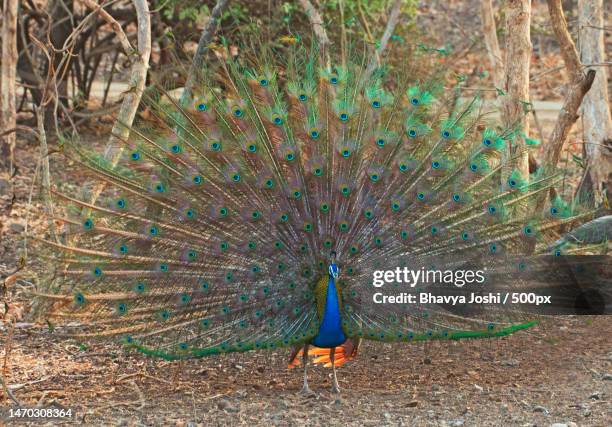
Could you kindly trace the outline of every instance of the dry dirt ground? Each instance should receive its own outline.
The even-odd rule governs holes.
[[[612,348],[610,344],[611,317],[556,317],[531,330],[493,341],[397,345],[366,343],[358,359],[339,368],[340,396],[330,393],[329,369],[318,367],[310,370],[310,384],[316,395],[310,398],[300,395],[301,371],[286,369],[287,351],[249,353],[182,362],[166,362],[123,351],[111,345],[94,344],[87,347],[49,335],[45,328],[21,323],[15,329],[5,378],[15,397],[25,405],[58,405],[73,409],[73,418],[64,424],[109,425],[287,425],[332,426],[356,425],[457,426],[488,425],[549,426],[553,424],[607,426],[612,418],[610,399],[612,391]],[[0,406],[15,405],[4,396]],[[1,335],[4,342],[7,335],[4,328]]]

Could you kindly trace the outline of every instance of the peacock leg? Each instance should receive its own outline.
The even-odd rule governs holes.
[[[340,390],[339,385],[337,379],[335,363],[335,347],[332,347],[330,351],[330,359],[332,366],[332,392],[335,393],[340,393]]]
[[[302,394],[307,395],[312,395],[313,393],[309,387],[307,380],[308,355],[309,344],[305,344],[303,352],[304,375],[303,387],[301,391]]]

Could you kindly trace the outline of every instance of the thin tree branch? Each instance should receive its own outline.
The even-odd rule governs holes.
[[[591,87],[595,78],[595,70],[589,70],[586,75],[582,71],[582,65],[575,45],[568,30],[567,23],[562,9],[561,0],[547,0],[552,26],[560,48],[562,56],[570,77],[567,94],[548,142],[545,146],[544,153],[544,162],[543,166],[545,175],[552,175],[555,171],[564,144],[571,129],[578,117],[577,113],[584,97]],[[538,211],[542,210],[546,199],[546,193],[542,193],[537,202],[536,207]]]
[[[497,35],[492,0],[481,0],[481,11],[482,29],[486,48],[492,71],[494,85],[498,88],[503,88],[503,77],[504,67],[502,55]]]
[[[110,161],[110,166],[114,168],[119,161],[124,149],[124,144],[118,144],[122,140],[127,140],[130,133],[130,128],[136,115],[141,98],[144,90],[151,52],[151,22],[147,0],[133,0],[137,16],[138,32],[138,51],[133,53],[132,57],[133,63],[129,85],[130,87],[124,98],[105,150],[104,157]],[[90,200],[90,204],[94,204],[97,199],[104,189],[106,184],[102,183],[93,190]]]
[[[375,55],[371,57],[367,68],[364,77],[367,80],[375,69],[388,45],[390,39],[394,32],[400,17],[401,7],[401,0],[395,0],[390,9],[386,27],[379,44],[375,52]]]
[[[103,5],[99,5],[93,0],[78,0],[82,3],[94,11],[111,26],[115,34],[119,40],[122,47],[126,55],[131,55],[134,49],[129,40],[127,36],[120,25],[115,18],[112,17],[107,11],[103,9]]]
[[[222,13],[225,11],[229,3],[229,0],[219,0],[211,12],[211,15],[200,37],[189,71],[185,87],[180,99],[180,105],[183,106],[190,104],[193,96],[193,88],[198,80],[199,73],[204,64],[205,55],[209,48],[209,46],[216,31],[218,23]]]
[[[323,25],[323,21],[318,11],[309,0],[298,0],[308,18],[315,34],[319,42],[322,59],[326,68],[330,68],[331,62],[328,50],[330,43],[330,41],[326,31]]]

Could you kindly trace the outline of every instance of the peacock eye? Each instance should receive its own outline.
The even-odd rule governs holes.
[[[440,167],[440,163],[438,161],[434,161],[433,163],[432,161],[432,168],[437,169]]]
[[[338,83],[338,79],[337,77],[333,77],[330,79],[330,83],[334,85],[336,85]]]
[[[140,153],[136,152],[133,152],[131,155],[131,159],[135,161],[139,160],[140,158]]]
[[[260,85],[263,86],[268,86],[269,83],[267,79],[261,79],[260,81]]]
[[[385,143],[385,140],[381,138],[377,140],[376,143],[379,147],[384,147]]]
[[[281,125],[283,122],[282,118],[277,116],[273,118],[273,123],[276,125]]]
[[[307,99],[307,95],[303,94],[300,94],[298,97],[298,98],[301,102],[305,102],[308,98]]]
[[[444,130],[442,133],[442,137],[445,138],[449,138],[451,135],[449,131],[448,130]]]
[[[378,109],[376,108],[380,108],[381,104],[379,101],[376,100],[372,102],[372,107]]]
[[[416,137],[417,135],[417,131],[413,129],[411,129],[408,131],[408,135],[411,137]]]
[[[419,99],[417,98],[412,98],[411,100],[411,104],[416,106],[417,105],[419,104]]]
[[[490,146],[491,144],[491,140],[487,138],[488,139],[484,139],[483,142],[483,144],[486,146]]]
[[[558,209],[556,207],[552,207],[550,210],[550,211],[552,215],[556,215],[558,213]]]
[[[348,115],[347,113],[341,113],[340,116],[340,120],[344,122],[345,121],[347,121],[349,116]]]
[[[311,131],[310,135],[312,139],[317,139],[319,136],[319,132],[315,130]]]
[[[248,144],[248,148],[247,146],[249,152],[254,153],[256,152],[257,148],[255,144],[250,144],[249,146]]]
[[[197,105],[197,109],[202,112],[207,110],[207,105],[203,103],[201,103]]]

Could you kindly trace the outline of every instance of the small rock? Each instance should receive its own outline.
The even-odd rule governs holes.
[[[405,405],[408,407],[417,407],[419,403],[419,401],[418,400],[414,400],[409,402]]]
[[[425,359],[424,357],[423,363],[427,365],[430,365],[432,362],[431,358],[427,357]]]
[[[243,370],[243,369],[242,365],[236,364],[234,364],[234,368],[238,370]]]
[[[611,374],[607,373],[609,374],[604,374],[602,378],[602,380],[607,381],[612,381],[612,374]]]
[[[389,419],[391,418],[391,414],[388,412],[384,412],[383,414],[384,418],[388,420]]]
[[[463,418],[457,418],[459,419],[450,420],[447,424],[451,427],[460,427],[464,425],[465,421]]]
[[[25,226],[23,224],[15,222],[14,222],[10,224],[9,228],[12,233],[14,233],[18,234],[24,231],[25,230]]]
[[[602,397],[602,392],[598,391],[596,392],[595,392],[590,395],[589,396],[590,399],[595,400],[600,400]]]
[[[474,384],[475,389],[479,391],[480,392],[484,391],[484,388],[481,386],[477,384]]]
[[[232,405],[231,402],[226,399],[220,399],[217,404],[218,408],[227,412],[238,412],[238,408]]]
[[[4,194],[9,192],[7,191],[11,188],[11,184],[10,181],[4,178],[0,178],[0,194]]]
[[[519,366],[520,362],[516,359],[509,359],[501,362],[502,366],[514,367]]]
[[[427,416],[430,418],[434,418],[435,416],[435,412],[433,410],[429,410],[427,413]]]
[[[340,397],[336,397],[333,403],[338,406],[342,404],[343,402],[342,398]]]
[[[261,373],[265,372],[265,368],[263,366],[259,366],[258,368],[257,366],[257,372]]]
[[[539,413],[543,413],[546,415],[550,414],[549,413],[548,409],[545,407],[540,405],[536,405],[533,409],[534,412]]]
[[[592,412],[591,410],[587,408],[588,409],[586,409],[582,412],[582,416],[586,418],[591,416]]]
[[[440,386],[437,384],[433,384],[432,387],[432,391],[438,391],[440,390]]]

